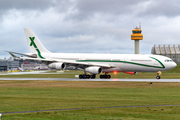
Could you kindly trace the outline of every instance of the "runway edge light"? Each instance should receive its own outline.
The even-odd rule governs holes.
[[[134,29],[132,31],[133,34],[131,34],[131,40],[134,40],[134,44],[136,45],[134,45],[135,49],[135,54],[139,54],[139,40],[143,40],[143,34],[141,34],[142,30],[141,29],[141,23],[139,23],[139,28],[137,27]]]

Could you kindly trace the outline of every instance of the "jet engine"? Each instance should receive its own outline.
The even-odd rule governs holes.
[[[84,69],[86,70],[85,71],[90,73],[93,74],[100,74],[102,72],[102,68],[100,67],[88,67]]]
[[[65,68],[67,66],[63,63],[58,62],[56,63],[52,63],[48,65],[49,68],[58,69],[56,70],[61,70]]]

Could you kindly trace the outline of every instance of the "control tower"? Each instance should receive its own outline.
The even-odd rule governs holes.
[[[139,28],[137,27],[134,29],[132,31],[133,34],[131,34],[131,40],[134,40],[135,46],[135,54],[139,54],[139,40],[142,40],[143,38],[143,34],[141,34],[142,30],[141,31],[141,27],[139,24]]]

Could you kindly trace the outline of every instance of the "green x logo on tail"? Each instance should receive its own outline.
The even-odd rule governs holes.
[[[45,58],[41,56],[41,53],[37,47],[34,41],[35,37],[29,37],[29,38],[31,41],[30,46],[32,46],[33,45],[38,53],[39,57],[43,59],[45,59]]]
[[[29,37],[29,38],[31,41],[30,46],[32,46],[32,45],[36,48],[37,48],[36,44],[34,42],[35,37]]]

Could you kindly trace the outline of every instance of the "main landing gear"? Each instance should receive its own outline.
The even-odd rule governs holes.
[[[112,77],[109,75],[100,75],[100,78],[103,79],[103,78],[110,79]]]
[[[80,74],[79,77],[79,79],[95,79],[96,77],[96,75],[95,74],[91,75],[84,74]]]
[[[108,73],[103,74],[105,75],[100,75],[100,79],[106,78],[104,79],[110,79],[111,77],[111,75],[107,75]]]
[[[156,79],[161,79],[160,75],[163,73],[160,71],[158,71],[157,74]]]

